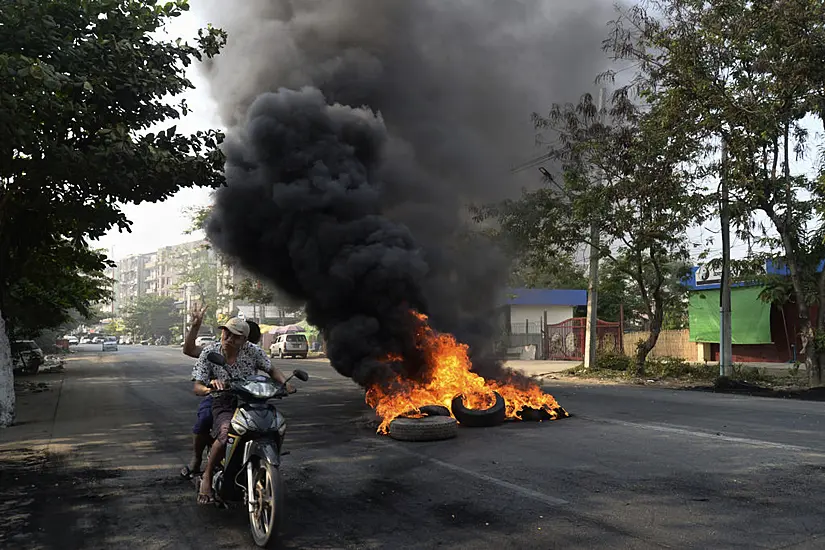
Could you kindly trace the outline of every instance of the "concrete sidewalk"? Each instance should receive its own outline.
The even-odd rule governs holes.
[[[15,423],[8,428],[0,429],[0,452],[24,447],[33,450],[47,450],[53,436],[56,414],[62,388],[65,371],[50,373],[42,373],[35,376],[21,376],[15,380],[16,403],[15,410],[16,414]]]
[[[505,366],[514,370],[523,372],[526,376],[538,376],[542,375],[563,372],[582,363],[578,361],[538,360],[510,360],[505,362]]]

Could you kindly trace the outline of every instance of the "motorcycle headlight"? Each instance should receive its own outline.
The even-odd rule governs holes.
[[[274,397],[278,393],[278,388],[273,382],[254,381],[250,381],[245,383],[241,386],[243,390],[258,399],[266,399]]]

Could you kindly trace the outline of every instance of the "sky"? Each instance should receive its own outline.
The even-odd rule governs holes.
[[[180,191],[169,199],[161,203],[146,203],[138,205],[124,205],[123,211],[132,223],[132,233],[121,233],[113,229],[100,240],[92,242],[92,246],[107,249],[111,258],[118,260],[130,255],[152,252],[160,247],[188,242],[203,237],[201,232],[188,235],[184,232],[191,226],[186,211],[189,207],[204,206],[210,203],[210,188],[189,188]],[[221,128],[216,105],[209,92],[208,83],[196,65],[192,64],[186,74],[196,88],[174,99],[185,98],[193,111],[177,121],[170,121],[157,128],[165,128],[176,124],[179,132],[190,133],[211,128]],[[208,22],[203,14],[196,9],[197,2],[193,2],[192,9],[168,24],[166,32],[172,40],[179,37],[192,41],[199,28],[205,27]]]

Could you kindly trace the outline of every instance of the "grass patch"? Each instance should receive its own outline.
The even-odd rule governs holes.
[[[680,358],[668,357],[661,358],[649,359],[646,362],[645,373],[646,378],[661,379],[667,379],[689,381],[706,381],[715,379],[718,375],[718,367],[702,363],[690,363]]]
[[[588,370],[581,364],[564,372],[568,376],[584,378],[608,380],[636,380],[641,378],[645,380],[688,382],[696,383],[701,382],[713,383],[719,379],[719,366],[714,364],[694,363],[673,357],[648,358],[645,365],[645,373],[643,377],[636,377],[635,360],[625,354],[612,352],[598,355],[595,368]],[[794,386],[807,388],[807,378],[804,370],[800,370],[798,364],[785,372],[762,369],[737,364],[732,366],[732,373],[727,379],[767,387]]]

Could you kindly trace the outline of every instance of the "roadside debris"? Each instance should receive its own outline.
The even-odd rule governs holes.
[[[62,357],[55,355],[47,355],[44,359],[44,363],[41,369],[41,372],[61,372],[65,370],[65,361]]]

